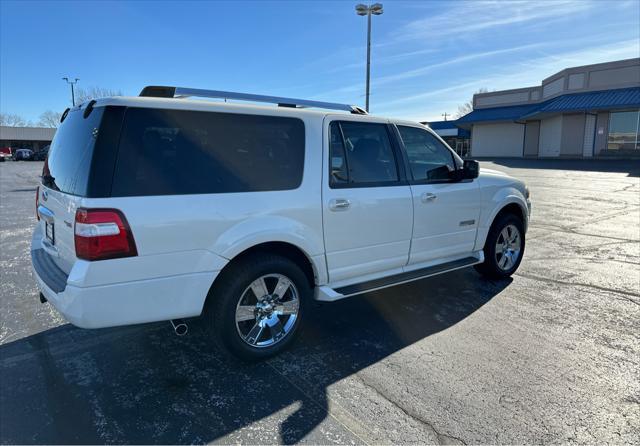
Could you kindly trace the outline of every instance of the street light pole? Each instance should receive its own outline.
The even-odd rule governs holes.
[[[367,5],[361,4],[356,5],[356,13],[361,16],[367,15],[368,24],[367,25],[367,53],[366,76],[366,103],[365,108],[368,113],[369,109],[370,85],[370,58],[371,36],[371,15],[381,15],[383,12],[382,4],[376,3],[368,7]]]
[[[70,86],[71,88],[72,106],[75,106],[75,99],[74,86],[77,82],[80,79],[78,78],[74,78],[74,81],[70,80],[70,78],[66,77],[61,78],[66,81]]]

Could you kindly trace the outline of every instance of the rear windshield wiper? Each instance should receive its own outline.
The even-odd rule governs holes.
[[[59,190],[56,184],[55,183],[55,178],[49,174],[44,173],[41,177],[42,179],[42,184],[45,186],[55,190]]]

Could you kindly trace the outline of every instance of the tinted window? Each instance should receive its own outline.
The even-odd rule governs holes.
[[[418,181],[431,180],[438,181],[451,179],[450,173],[456,170],[456,166],[453,156],[450,150],[428,131],[421,129],[412,127],[398,126],[408,157],[413,179]]]
[[[330,147],[332,172],[330,184],[335,185],[343,183],[356,184],[374,184],[394,182],[398,181],[398,172],[386,125],[382,124],[350,122],[332,122],[330,131],[331,141]]]
[[[114,196],[160,195],[263,191],[293,189],[299,186],[302,180],[304,156],[304,125],[300,119],[265,116],[174,110],[142,109],[131,108],[127,111],[123,126],[112,192]]]
[[[82,196],[86,196],[93,151],[104,109],[99,107],[94,109],[86,119],[83,116],[84,110],[71,110],[58,129],[51,144],[47,161],[43,171],[43,184],[66,193]]]

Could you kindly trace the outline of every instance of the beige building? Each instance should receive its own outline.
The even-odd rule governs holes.
[[[471,131],[471,157],[581,157],[604,156],[640,156],[640,59],[631,59],[565,69],[543,80],[540,86],[476,94],[473,99],[474,110],[456,121],[457,126]]]

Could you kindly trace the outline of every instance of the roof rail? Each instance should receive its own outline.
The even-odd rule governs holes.
[[[141,92],[139,96],[144,97],[153,97],[172,98],[195,97],[229,99],[268,103],[274,103],[281,107],[309,107],[336,110],[348,111],[354,114],[368,114],[365,110],[359,107],[353,105],[297,99],[281,97],[250,94],[234,92],[211,90],[178,87],[162,86],[146,86]]]

